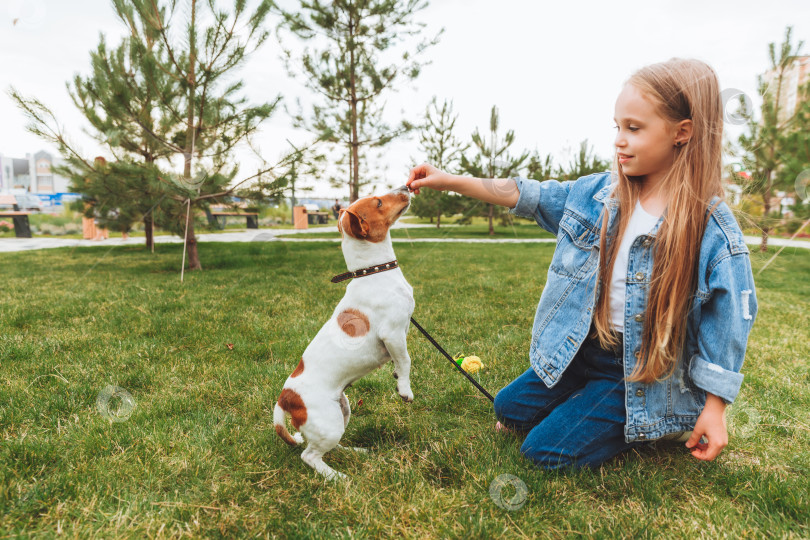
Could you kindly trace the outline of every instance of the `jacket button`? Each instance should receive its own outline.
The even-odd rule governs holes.
[[[646,439],[646,434],[642,433],[641,432],[638,436],[639,441],[640,440],[642,440]]]
[[[643,315],[641,312],[634,317],[635,321],[639,322],[643,321]]]
[[[644,397],[645,393],[643,389],[639,388],[638,390],[637,388],[635,395],[638,397]]]
[[[645,247],[649,247],[651,243],[651,239],[649,238],[648,238],[644,240],[642,244]]]
[[[644,276],[644,273],[640,272],[638,272],[635,274],[635,278],[638,282],[639,281],[643,280]]]

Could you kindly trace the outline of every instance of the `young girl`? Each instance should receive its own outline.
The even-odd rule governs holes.
[[[757,305],[749,254],[739,227],[724,198],[721,176],[723,105],[716,73],[704,62],[676,58],[637,70],[625,83],[615,103],[616,154],[611,171],[582,177],[575,181],[470,178],[448,174],[425,163],[412,169],[407,184],[417,195],[421,188],[448,190],[510,208],[512,214],[535,219],[540,226],[557,235],[557,243],[534,320],[529,351],[530,368],[498,393],[495,400],[496,427],[528,433],[520,451],[540,467],[597,466],[624,450],[661,438],[683,440],[695,458],[712,461],[728,443],[724,409],[737,396],[743,377],[740,373]]]

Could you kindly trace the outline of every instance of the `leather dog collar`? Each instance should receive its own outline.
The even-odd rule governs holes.
[[[337,275],[331,278],[331,282],[335,283],[353,278],[362,277],[393,269],[398,267],[398,263],[396,259],[387,263],[377,265]]]

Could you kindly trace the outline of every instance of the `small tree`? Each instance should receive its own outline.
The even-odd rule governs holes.
[[[262,121],[270,116],[281,98],[255,106],[247,106],[245,98],[238,96],[243,84],[239,81],[228,80],[249,54],[262,44],[268,35],[261,27],[270,9],[270,0],[262,0],[252,13],[246,14],[244,0],[235,0],[232,12],[220,11],[212,0],[203,4],[208,8],[202,23],[197,19],[200,0],[188,0],[187,9],[179,9],[175,1],[155,0],[112,0],[116,13],[128,28],[132,43],[140,43],[137,68],[144,76],[145,88],[154,99],[155,108],[131,106],[126,95],[119,95],[118,111],[129,110],[128,124],[114,124],[112,134],[120,149],[124,146],[126,126],[136,125],[168,155],[182,155],[184,173],[155,175],[167,191],[153,211],[156,222],[185,237],[189,256],[189,270],[201,269],[191,215],[195,209],[204,209],[213,201],[228,203],[232,196],[273,198],[284,185],[283,180],[272,174],[273,166],[234,183],[239,167],[231,164],[230,154],[236,145],[249,139]],[[100,173],[66,138],[54,115],[39,100],[22,98],[12,87],[11,94],[31,121],[29,130],[57,144],[76,166],[75,177],[93,179],[92,173]],[[166,85],[176,87],[177,91],[167,92]],[[152,124],[152,113],[159,114]],[[81,100],[80,85],[76,91]]]
[[[100,143],[107,146],[118,162],[98,171],[87,170],[81,160],[71,159],[64,173],[73,179],[72,189],[89,197],[99,204],[94,209],[106,208],[114,210],[117,221],[134,218],[143,220],[147,248],[153,249],[153,209],[158,202],[168,194],[167,187],[158,181],[157,161],[171,156],[173,150],[159,141],[169,139],[182,128],[182,121],[168,113],[171,108],[164,105],[176,102],[179,97],[177,84],[153,63],[144,59],[162,45],[151,36],[144,36],[146,42],[132,37],[125,38],[117,49],[108,50],[102,34],[97,50],[91,53],[91,75],[85,78],[79,75],[67,87],[73,101],[94,128],[93,136]],[[110,220],[109,215],[103,215],[102,220]],[[119,223],[118,228],[124,228],[127,224]]]
[[[541,181],[551,179],[559,179],[562,174],[561,170],[553,165],[553,155],[547,154],[545,158],[541,157],[539,151],[535,150],[530,156],[526,168],[526,172],[527,178]]]
[[[182,119],[183,129],[171,137],[152,131],[154,139],[174,153],[183,156],[183,173],[177,176],[176,193],[169,198],[180,204],[163,207],[163,211],[179,211],[181,216],[207,206],[211,199],[223,198],[233,194],[235,186],[229,188],[238,172],[238,165],[231,166],[229,157],[234,147],[255,132],[261,122],[270,116],[281,98],[255,106],[247,106],[245,97],[238,97],[243,82],[232,80],[234,70],[243,64],[248,55],[259,47],[269,34],[261,27],[271,7],[271,0],[262,0],[252,13],[246,13],[244,0],[234,0],[232,12],[222,11],[211,1],[191,0],[181,9],[175,1],[149,0],[113,0],[117,15],[125,23],[133,38],[145,43],[160,41],[162,48],[151,48],[142,61],[159,69],[179,86],[181,98],[161,103],[171,118]],[[194,229],[194,219],[187,219],[183,231],[188,248],[189,270],[201,269]],[[169,215],[169,222],[178,223],[178,216]],[[159,95],[157,82],[152,80],[154,90]],[[250,176],[262,182],[262,174]],[[137,121],[142,128],[148,128],[144,122]],[[202,5],[204,12],[197,14]]]
[[[302,0],[298,9],[293,11],[279,10],[283,22],[279,25],[313,46],[294,58],[290,50],[286,51],[287,66],[291,74],[302,77],[309,88],[322,97],[322,102],[314,105],[309,119],[300,112],[293,118],[297,127],[304,127],[323,139],[339,147],[338,152],[345,152],[348,170],[349,201],[353,202],[359,197],[361,160],[365,149],[383,146],[414,127],[404,119],[396,126],[389,126],[382,118],[384,93],[416,78],[425,63],[416,59],[428,47],[438,41],[438,35],[432,39],[420,40],[407,50],[395,52],[401,42],[412,42],[426,24],[414,22],[414,15],[428,5],[424,0],[336,0],[332,2],[317,0]],[[389,59],[398,56],[399,60]]]
[[[570,162],[567,171],[561,169],[557,179],[564,180],[575,180],[581,177],[598,172],[603,172],[610,169],[612,163],[607,160],[603,160],[596,156],[591,148],[589,148],[587,138],[580,143],[580,149]]]
[[[481,136],[477,127],[472,136],[472,141],[477,153],[470,159],[464,155],[461,159],[461,166],[464,171],[474,176],[484,178],[499,178],[508,177],[516,174],[519,168],[529,156],[529,152],[525,151],[518,156],[513,157],[507,151],[514,141],[514,130],[508,130],[503,140],[498,139],[499,117],[497,107],[493,106],[491,111],[490,122],[490,136],[489,141]],[[493,219],[496,214],[506,219],[512,217],[501,207],[496,208],[494,204],[488,202],[486,215],[489,223],[489,235],[494,235]],[[465,217],[469,218],[472,212],[465,212]]]
[[[758,227],[762,230],[760,252],[767,251],[768,236],[774,225],[782,216],[771,213],[771,199],[777,189],[792,190],[797,173],[784,166],[790,145],[788,138],[787,125],[793,122],[793,117],[779,123],[780,110],[784,105],[780,99],[786,72],[803,45],[803,40],[794,48],[791,42],[792,27],[788,27],[777,59],[774,43],[769,43],[769,57],[776,77],[768,84],[762,76],[758,76],[759,90],[763,98],[761,121],[754,120],[754,116],[741,95],[739,101],[740,115],[747,120],[747,133],[739,136],[738,141],[739,148],[728,148],[729,153],[741,159],[742,165],[751,176],[747,179],[738,175],[733,175],[741,181],[744,193],[759,195],[762,199],[763,214],[759,220]]]
[[[469,144],[464,144],[454,135],[454,129],[458,116],[453,114],[453,104],[445,99],[440,108],[435,95],[426,109],[424,118],[420,128],[419,137],[420,149],[424,157],[421,161],[427,161],[442,170],[452,173],[460,172],[460,160],[463,153],[469,148]],[[447,191],[425,190],[420,197],[415,198],[411,205],[411,213],[420,217],[429,217],[432,224],[434,216],[436,219],[436,228],[440,227],[442,214],[454,214],[460,209],[462,204],[459,196]]]

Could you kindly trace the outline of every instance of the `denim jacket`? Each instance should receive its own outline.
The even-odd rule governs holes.
[[[721,201],[708,223],[699,250],[699,278],[688,316],[685,344],[672,376],[652,383],[630,382],[625,379],[626,442],[658,439],[668,434],[692,430],[705,402],[707,392],[733,403],[744,377],[740,372],[744,360],[748,337],[757,313],[757,301],[748,250],[741,231],[728,205]],[[613,187],[610,171],[582,177],[575,181],[538,181],[515,177],[520,198],[510,214],[534,219],[542,228],[557,235],[557,243],[533,323],[529,356],[532,368],[549,388],[557,383],[588,334],[599,289],[598,276],[601,212],[607,204],[609,240],[614,238],[618,224],[618,200],[610,198]],[[663,221],[663,215],[648,235],[637,236],[630,248],[626,278],[623,366],[626,377],[632,371],[638,358],[653,260],[656,233]],[[706,214],[718,198],[714,196],[706,210]]]

